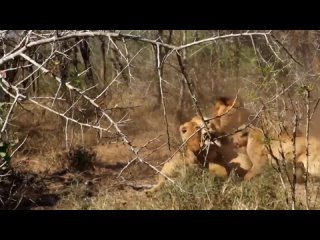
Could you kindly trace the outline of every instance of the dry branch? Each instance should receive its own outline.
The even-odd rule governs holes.
[[[102,115],[106,117],[110,123],[110,126],[106,129],[96,126],[88,124],[80,123],[76,120],[68,117],[51,109],[51,108],[45,106],[33,100],[29,99],[29,101],[33,102],[39,106],[44,108],[60,116],[64,117],[67,121],[71,121],[83,126],[91,127],[100,130],[109,131],[109,129],[113,126],[118,134],[120,135],[124,143],[127,144],[131,152],[133,152],[136,157],[132,160],[131,161],[133,162],[137,160],[140,162],[145,164],[151,168],[158,173],[162,175],[181,190],[182,191],[184,191],[181,187],[175,183],[175,181],[168,177],[155,167],[140,157],[138,153],[138,149],[134,148],[134,147],[131,142],[128,138],[120,129],[118,123],[113,120],[96,102],[95,104],[95,100],[91,98],[86,95],[79,89],[73,86],[69,83],[66,83],[66,87],[71,91],[73,91],[84,98],[93,106],[98,110],[100,111]],[[21,56],[27,60],[31,63],[40,68],[44,73],[48,72],[48,70],[24,54],[22,52],[20,56]],[[61,80],[59,77],[55,77],[55,80],[60,84],[61,84]],[[14,88],[18,93],[19,91],[15,86]]]

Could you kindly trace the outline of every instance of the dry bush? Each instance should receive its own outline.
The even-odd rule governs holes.
[[[93,164],[96,158],[96,154],[93,152],[83,147],[77,146],[77,147],[70,149],[68,153],[68,159],[70,162],[70,170],[77,171],[93,170]]]
[[[56,209],[73,209],[78,210],[85,209],[108,210],[122,209],[146,210],[150,209],[195,210],[281,210],[290,209],[290,205],[287,201],[283,187],[280,183],[279,174],[274,171],[275,170],[270,168],[260,177],[255,179],[251,182],[241,182],[234,176],[225,181],[211,176],[201,170],[188,170],[186,176],[182,179],[178,178],[176,179],[185,192],[183,192],[169,183],[151,198],[146,198],[143,192],[135,191],[129,188],[121,189],[114,191],[111,186],[105,185],[99,188],[98,192],[93,197],[86,197],[86,189],[84,185],[75,184],[71,186],[69,193],[63,197],[56,207]],[[301,195],[300,200],[297,204],[297,209],[305,209],[303,202],[303,198]],[[311,208],[316,210],[319,206],[319,202]]]
[[[226,181],[210,176],[205,172],[199,171],[194,172],[194,170],[187,173],[187,177],[183,179],[180,183],[185,192],[182,192],[174,186],[167,184],[167,187],[162,189],[154,198],[152,201],[159,207],[163,204],[170,207],[171,209],[190,210],[232,210],[273,210],[288,209],[288,206],[284,190],[280,182],[279,176],[273,169],[269,169],[260,177],[255,179],[251,182],[241,182],[237,177],[233,176]]]

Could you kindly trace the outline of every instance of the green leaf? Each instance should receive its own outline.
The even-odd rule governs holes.
[[[8,143],[2,143],[4,142],[0,143],[0,152],[7,152],[9,145]]]
[[[8,154],[4,157],[4,161],[8,162],[12,159],[11,158]]]
[[[0,152],[0,156],[5,162],[9,162],[11,159],[11,158],[8,153],[4,152]]]

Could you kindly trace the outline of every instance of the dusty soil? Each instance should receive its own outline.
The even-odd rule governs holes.
[[[100,209],[153,209],[151,200],[145,196],[144,190],[156,182],[157,173],[145,164],[137,161],[126,167],[129,161],[134,159],[134,155],[121,140],[103,136],[99,139],[96,131],[86,129],[82,135],[76,126],[69,125],[68,151],[67,149],[62,120],[51,114],[31,107],[24,106],[27,110],[18,109],[12,122],[12,131],[17,132],[20,142],[27,137],[26,141],[13,157],[11,163],[15,185],[14,189],[17,193],[16,200],[8,208],[21,209],[88,209],[87,202],[95,201],[95,205]],[[178,123],[170,120],[171,146],[169,151],[167,144],[167,138],[165,129],[158,129],[162,124],[163,119],[161,115],[148,118],[143,118],[132,116],[132,123],[123,129],[130,139],[134,148],[141,148],[139,153],[146,161],[161,170],[161,163],[167,159],[177,148],[181,142],[177,133]],[[300,202],[305,202],[305,192],[303,186],[298,186],[297,195]],[[317,198],[319,190],[310,185],[312,198]],[[170,206],[165,206],[163,202],[163,209],[170,209]],[[103,197],[104,201],[99,202],[99,198]],[[17,191],[20,185],[23,191]],[[158,121],[152,121],[147,119],[158,119]],[[139,128],[135,122],[140,122]],[[75,205],[78,202],[82,204]]]

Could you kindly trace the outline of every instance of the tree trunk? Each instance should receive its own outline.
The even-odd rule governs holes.
[[[103,62],[103,82],[105,83],[107,81],[106,70],[107,70],[106,67],[107,67],[106,64],[106,55],[105,40],[104,38],[100,38],[101,44],[101,50]]]
[[[236,46],[235,53],[235,67],[234,65],[235,73],[235,87],[236,87],[235,91],[237,92],[240,86],[240,80],[239,76],[240,70],[240,52],[241,50],[240,45],[240,41],[238,37],[235,41],[235,48]]]
[[[183,119],[183,111],[185,104],[185,83],[182,79],[180,82],[181,86],[180,87],[179,98],[177,107],[176,118],[179,123],[182,123]],[[182,57],[183,65],[186,66],[187,62],[187,49],[185,48],[182,52]],[[186,44],[187,40],[186,38],[187,36],[187,31],[183,31],[183,44]]]
[[[123,70],[125,67],[121,61],[121,56],[117,49],[113,46],[110,47],[113,54],[113,57],[111,59],[112,62],[114,67],[117,72],[117,75],[120,71],[121,73],[121,74],[125,83],[128,85],[129,83],[129,78],[127,74],[127,70]]]
[[[80,50],[81,54],[82,57],[84,62],[85,68],[86,69],[88,69],[88,71],[86,74],[86,83],[87,87],[92,86],[94,85],[94,81],[93,74],[91,67],[90,58],[90,49],[88,45],[87,41],[83,40],[79,45]],[[79,41],[79,39],[76,40]]]

